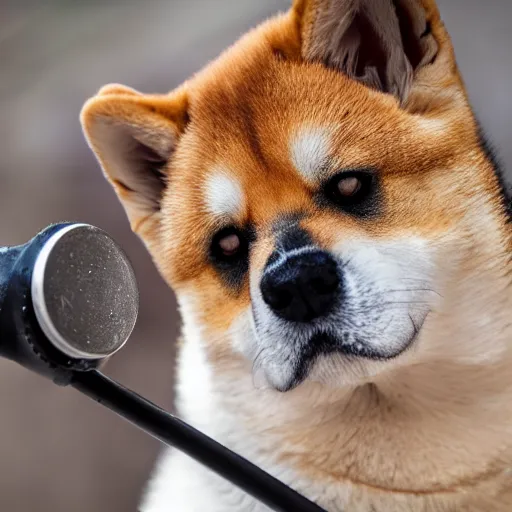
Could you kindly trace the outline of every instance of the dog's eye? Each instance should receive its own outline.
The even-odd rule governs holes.
[[[255,233],[252,225],[247,225],[241,228],[230,226],[223,228],[214,235],[210,243],[209,258],[210,262],[227,284],[234,288],[239,288],[243,283],[248,272],[250,245],[255,239]]]
[[[241,246],[241,241],[239,237],[236,233],[226,235],[218,240],[218,246],[220,250],[224,256],[234,256],[239,250]]]
[[[348,177],[343,177],[338,180],[337,185],[338,192],[340,196],[345,197],[349,197],[353,196],[358,193],[361,188],[361,180],[354,176]]]
[[[217,260],[227,262],[235,260],[244,255],[247,251],[247,242],[242,232],[232,226],[221,230],[214,237],[212,243],[212,254]]]
[[[371,194],[373,187],[373,173],[366,170],[356,171],[345,171],[336,175],[328,181],[325,187],[324,192],[328,198],[339,206],[346,209],[350,209],[364,202]]]

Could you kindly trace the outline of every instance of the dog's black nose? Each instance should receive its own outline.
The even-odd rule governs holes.
[[[309,322],[315,319],[326,315],[330,312],[337,301],[341,292],[341,285],[338,266],[334,259],[326,252],[317,250],[301,251],[296,254],[273,255],[270,258],[260,284],[263,299],[276,315],[283,319],[294,322]]]

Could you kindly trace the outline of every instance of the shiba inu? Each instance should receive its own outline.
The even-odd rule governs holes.
[[[260,25],[178,89],[163,95],[145,95],[120,85],[105,86],[84,107],[81,118],[87,139],[123,205],[132,227],[148,247],[162,275],[177,294],[184,323],[177,378],[177,410],[185,420],[290,485],[329,511],[512,511],[512,275],[511,206],[497,166],[471,110],[449,37],[433,0],[295,0],[289,11]],[[171,450],[162,455],[141,506],[142,512],[199,511],[264,511],[265,507],[182,455]]]

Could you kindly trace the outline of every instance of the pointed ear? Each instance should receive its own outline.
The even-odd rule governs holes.
[[[292,9],[299,26],[303,58],[308,61],[322,63],[328,67],[336,69],[372,88],[394,95],[402,105],[407,104],[412,88],[424,70],[431,72],[441,53],[446,54],[440,63],[444,68],[445,77],[457,78],[451,45],[433,0],[295,0]],[[447,85],[439,83],[442,72],[434,70],[433,79],[437,83],[428,85]]]
[[[82,109],[81,120],[86,139],[97,158],[107,178],[114,188],[126,212],[133,230],[137,232],[148,220],[152,226],[158,223],[161,199],[166,186],[167,170],[177,143],[187,123],[187,99],[184,91],[173,95],[144,95],[123,86],[114,84],[101,88],[97,95],[88,101]],[[144,232],[150,227],[144,226]]]

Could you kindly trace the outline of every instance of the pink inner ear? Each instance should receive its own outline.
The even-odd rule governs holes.
[[[142,200],[147,204],[152,204],[153,211],[159,211],[163,192],[166,186],[166,181],[165,166],[168,161],[161,156],[151,148],[140,142],[134,140],[130,155],[127,155],[127,166],[123,185],[139,195]],[[134,165],[130,170],[129,164]]]
[[[105,164],[105,170],[111,180],[130,192],[132,201],[136,204],[138,209],[144,210],[146,213],[159,210],[163,192],[166,186],[165,167],[172,152],[174,133],[153,133],[133,125],[105,120],[97,122],[97,138]]]
[[[149,163],[154,163],[156,166],[165,164],[166,161],[167,160],[151,148],[146,145],[142,143],[139,143],[134,151],[136,153],[137,157]]]
[[[434,59],[438,51],[438,45],[432,33],[432,29],[430,21],[426,19],[425,12],[421,2],[409,0],[394,0],[395,7],[399,22],[403,45],[406,55],[414,70],[431,63]]]
[[[309,37],[305,42],[305,55],[308,60],[319,61],[332,68],[338,69],[354,79],[374,88],[397,96],[401,101],[405,100],[412,85],[415,69],[431,62],[437,53],[437,44],[429,30],[424,9],[418,0],[320,0],[319,9],[314,20]]]

